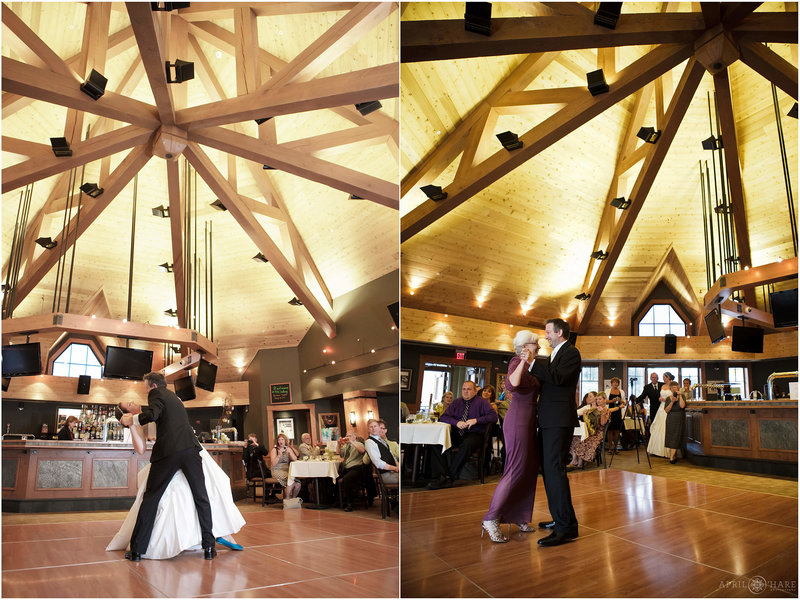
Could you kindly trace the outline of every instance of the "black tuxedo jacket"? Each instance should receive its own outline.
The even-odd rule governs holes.
[[[142,411],[139,417],[139,424],[144,425],[151,422],[156,422],[156,441],[153,447],[150,461],[154,462],[179,451],[192,447],[202,448],[198,441],[190,424],[188,416],[183,404],[176,394],[165,388],[157,388],[151,389],[148,395],[148,406],[142,406]]]
[[[652,421],[660,404],[660,391],[663,384],[662,382],[657,382],[655,386],[651,383],[646,384],[641,395],[638,397],[641,399],[647,398],[649,401],[649,417]]]
[[[575,393],[579,381],[581,369],[581,356],[579,350],[566,341],[558,351],[554,360],[542,359],[534,361],[532,374],[538,378],[541,384],[540,397],[538,403],[538,420],[540,428],[567,427],[576,427],[578,423],[576,410]]]

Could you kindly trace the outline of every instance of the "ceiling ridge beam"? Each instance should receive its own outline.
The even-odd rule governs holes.
[[[798,23],[797,18],[788,18],[786,12],[755,12],[746,17],[743,21],[731,30],[734,38],[738,41],[757,42],[768,42],[798,44]]]
[[[303,275],[291,265],[279,248],[266,232],[244,203],[240,203],[239,196],[196,143],[190,141],[184,152],[188,160],[207,184],[220,198],[230,213],[258,248],[270,262],[277,272],[295,294],[330,339],[336,336],[336,326],[331,316],[319,302],[306,285]]]
[[[149,160],[151,156],[147,142],[132,149],[105,182],[104,193],[100,196],[90,205],[82,207],[79,214],[75,215],[57,238],[62,245],[61,252],[65,253],[88,228]],[[38,284],[57,262],[60,252],[43,251],[33,263],[30,269],[26,269],[17,285],[11,310],[17,307]]]
[[[49,150],[45,153],[33,157],[28,160],[6,168],[2,170],[2,192],[4,193],[56,174],[121,151],[137,146],[150,140],[153,135],[152,131],[131,125],[82,142],[77,142],[72,145],[73,156],[67,157],[57,157]]]
[[[798,69],[773,51],[760,43],[743,41],[739,43],[740,60],[749,67],[761,75],[797,101],[798,97]]]
[[[541,53],[528,56],[503,80],[495,86],[491,93],[456,125],[454,129],[413,168],[401,181],[401,197],[405,197],[418,183],[432,183],[441,172],[448,167],[463,149],[462,146],[471,128],[476,121],[483,119],[483,114],[500,101],[508,93],[522,90],[540,75],[557,57],[559,53]],[[404,70],[409,66],[403,65]]]
[[[2,90],[50,103],[80,110],[146,128],[154,129],[160,125],[157,110],[152,106],[140,101],[107,91],[100,100],[95,101],[82,92],[74,79],[26,64],[6,57],[2,57]]]
[[[656,13],[626,14],[620,20],[615,29],[611,30],[594,25],[591,13],[582,18],[573,16],[493,18],[491,37],[479,36],[465,30],[462,19],[445,20],[405,21],[401,22],[401,52],[404,62],[412,62],[492,56],[632,45],[665,44],[682,44],[691,43],[706,30],[700,13]]]
[[[261,93],[254,93],[184,109],[176,114],[177,124],[189,131],[272,116],[291,114],[399,96],[398,64],[393,63],[328,77],[276,87]]]
[[[611,244],[607,249],[608,256],[606,260],[601,261],[588,291],[591,296],[585,303],[579,306],[577,330],[580,333],[584,332],[598,301],[618,259],[661,166],[666,156],[705,71],[701,64],[691,57],[688,62],[671,100],[662,134],[649,152],[630,194],[631,205],[620,218],[615,228]],[[579,308],[584,308],[582,314]]]
[[[219,127],[190,131],[189,140],[224,151],[261,164],[266,164],[300,177],[323,184],[348,193],[356,195],[394,209],[398,209],[398,193],[396,184],[296,151],[264,143],[263,141]]]
[[[126,8],[137,42],[156,105],[161,124],[168,125],[175,125],[175,108],[171,90],[166,78],[165,64],[167,58],[164,46],[163,32],[159,18],[160,13],[152,11],[149,3],[143,2],[126,2]]]
[[[569,104],[552,116],[532,128],[521,137],[523,147],[510,153],[502,149],[474,168],[469,181],[446,187],[448,198],[437,202],[427,200],[401,218],[401,242],[408,239],[476,194],[512,171],[610,107],[693,55],[691,45],[662,45],[636,61],[620,72],[617,81],[613,82],[609,92],[593,97],[587,92],[583,100]]]

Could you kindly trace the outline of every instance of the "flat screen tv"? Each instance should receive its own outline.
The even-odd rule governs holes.
[[[197,387],[210,392],[214,391],[215,382],[217,370],[217,366],[201,357],[198,367],[195,386]]]
[[[754,353],[763,353],[764,329],[757,327],[732,326],[731,347],[732,351]]]
[[[174,381],[174,387],[176,395],[183,401],[185,402],[196,398],[196,395],[191,375],[187,374],[186,376]]]
[[[2,377],[6,378],[11,377],[33,375],[41,374],[42,370],[40,342],[19,344],[2,346]]]
[[[143,376],[151,371],[152,367],[152,360],[153,352],[149,350],[119,347],[115,346],[107,346],[106,350],[103,377],[108,378],[135,380],[141,380]]]
[[[719,308],[715,308],[704,316],[704,321],[711,340],[711,343],[714,344],[720,341],[726,337],[723,325],[722,326],[721,315]]]
[[[798,288],[769,293],[769,299],[775,327],[796,327],[798,324]]]

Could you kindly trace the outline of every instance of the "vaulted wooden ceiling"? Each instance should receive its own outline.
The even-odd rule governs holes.
[[[408,3],[401,16],[401,178],[402,306],[438,313],[450,313],[502,323],[540,327],[548,317],[563,315],[582,333],[629,335],[632,316],[645,299],[642,294],[663,279],[693,316],[699,315],[707,287],[699,166],[725,160],[736,226],[735,236],[743,266],[761,265],[794,256],[771,84],[776,86],[791,182],[797,188],[797,120],[786,116],[797,99],[797,3],[625,3],[615,30],[593,25],[595,3],[492,3],[492,34],[488,37],[463,30],[464,3]],[[717,104],[724,152],[704,151],[700,142],[710,136],[708,99]],[[587,89],[586,73],[602,68],[610,91],[593,97]],[[502,148],[495,134],[506,131],[516,132],[524,147],[510,152]],[[642,125],[662,131],[655,144],[647,144],[635,136]],[[431,184],[442,187],[449,197],[430,201],[419,188]],[[632,201],[629,210],[619,211],[608,203],[620,195]],[[609,252],[604,262],[589,258],[596,249]],[[587,301],[574,299],[582,292],[592,295]]]
[[[258,349],[296,345],[315,320],[331,338],[336,334],[334,299],[397,268],[399,119],[398,12],[396,3],[198,3],[173,11],[151,11],[151,3],[13,3],[3,4],[2,69],[3,283],[7,281],[10,254],[26,189],[32,188],[18,278],[12,304],[14,317],[64,311],[195,329],[217,342],[221,381],[236,379]],[[193,61],[195,78],[183,83],[166,83],[165,62]],[[78,89],[93,68],[109,79],[103,96],[95,101]],[[72,157],[54,157],[48,138],[64,136],[71,143]],[[82,182],[96,182],[104,193],[94,199],[76,190]],[[378,100],[383,106],[363,117],[354,104]],[[50,235],[58,247],[45,251],[34,240]],[[169,219],[152,216],[152,207],[169,207]],[[66,278],[57,259],[66,248]],[[157,269],[164,262],[175,265],[171,275]],[[252,260],[260,252],[269,264]],[[210,206],[219,199],[226,211]],[[304,306],[287,304],[295,296]],[[177,308],[178,318],[163,314]]]

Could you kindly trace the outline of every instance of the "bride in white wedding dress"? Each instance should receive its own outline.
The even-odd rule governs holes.
[[[144,559],[166,559],[174,557],[186,550],[201,550],[201,531],[192,493],[188,483],[182,471],[178,470],[161,498],[147,551],[141,555]],[[229,478],[204,448],[200,453],[208,498],[211,506],[213,535],[219,543],[234,549],[243,549],[236,544],[231,535],[239,531],[246,522],[233,501]],[[138,473],[138,491],[136,499],[120,529],[105,550],[127,550],[144,492],[150,467],[149,463]],[[146,451],[146,442],[141,428],[134,425],[130,427],[132,442],[137,453],[142,454]]]
[[[660,394],[660,402],[659,407],[650,427],[650,439],[647,448],[648,454],[669,458],[670,450],[665,447],[666,421],[665,403],[668,401],[672,394],[670,387],[671,382],[674,380],[674,376],[668,372],[663,373],[664,382]]]

